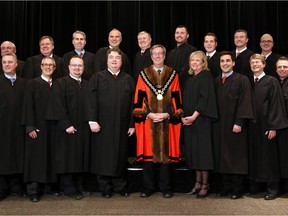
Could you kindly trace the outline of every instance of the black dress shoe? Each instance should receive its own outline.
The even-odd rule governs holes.
[[[167,193],[162,193],[162,197],[165,198],[172,198],[173,196],[173,194],[169,192]]]
[[[90,195],[90,192],[85,190],[83,190],[81,191],[80,192],[83,197],[85,197]]]
[[[14,196],[18,196],[23,198],[27,198],[28,196],[25,192],[19,191],[15,192],[10,193]]]
[[[79,200],[83,198],[81,194],[79,193],[75,193],[77,194],[72,194],[67,196],[72,199]]]
[[[57,191],[50,191],[46,193],[53,196],[58,196],[56,197],[63,195],[63,192]]]
[[[128,191],[126,190],[123,190],[119,191],[119,193],[121,196],[128,197],[129,195]]]
[[[40,200],[39,195],[35,194],[29,196],[29,200],[32,202],[39,202]]]
[[[111,198],[112,197],[112,193],[110,192],[102,192],[102,196],[106,198]]]
[[[277,198],[277,195],[269,194],[268,194],[263,198],[266,200],[273,200]]]
[[[143,198],[149,197],[153,194],[152,193],[146,192],[141,192],[140,195],[140,197],[145,197]]]
[[[237,194],[232,194],[231,197],[231,199],[238,199],[242,197],[242,195],[240,194],[235,193]]]

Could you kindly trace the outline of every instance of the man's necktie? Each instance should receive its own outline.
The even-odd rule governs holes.
[[[51,79],[47,81],[47,82],[50,88],[52,84],[52,80]]]
[[[236,52],[236,58],[239,56],[240,52]]]
[[[255,78],[254,81],[255,85],[257,83],[259,79],[257,78]]]
[[[83,53],[82,52],[79,54],[80,58],[83,58]]]
[[[222,84],[224,84],[227,78],[227,76],[223,76],[222,79]]]
[[[161,74],[161,70],[160,69],[158,70],[157,71],[159,75]]]
[[[117,75],[115,74],[113,74],[114,79],[117,79]]]
[[[81,89],[81,82],[78,78],[77,82],[78,80],[78,84]]]
[[[14,78],[9,78],[11,82],[11,85],[14,86],[14,83],[16,79]]]
[[[207,61],[209,61],[210,57],[211,56],[207,55]]]

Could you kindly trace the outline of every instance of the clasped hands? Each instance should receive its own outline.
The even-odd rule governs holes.
[[[169,118],[169,114],[167,113],[150,113],[146,116],[153,121],[155,123],[161,122],[164,121],[164,120]]]

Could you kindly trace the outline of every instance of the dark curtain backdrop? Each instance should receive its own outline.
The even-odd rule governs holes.
[[[122,32],[123,40],[121,47],[132,60],[134,55],[138,51],[137,36],[138,31],[146,30],[151,33],[154,43],[164,44],[168,50],[175,46],[174,37],[175,27],[181,24],[186,25],[190,31],[189,43],[203,50],[203,38],[206,32],[214,32],[218,37],[218,50],[234,50],[233,35],[236,29],[243,28],[249,32],[249,40],[248,47],[255,52],[259,52],[259,40],[261,35],[268,32],[274,37],[274,51],[284,55],[288,54],[288,32],[287,28],[288,12],[288,2],[278,1],[215,1],[138,1],[75,1],[71,2],[31,1],[10,1],[8,2],[0,2],[1,11],[0,15],[1,25],[0,41],[9,40],[13,41],[17,47],[18,58],[24,60],[28,57],[39,53],[38,39],[45,34],[53,37],[55,41],[55,48],[54,53],[60,56],[74,48],[71,44],[72,34],[75,30],[83,30],[87,36],[86,50],[94,52],[99,48],[107,45],[108,32],[113,28],[117,28]]]

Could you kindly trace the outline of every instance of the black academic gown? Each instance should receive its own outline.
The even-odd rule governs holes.
[[[273,52],[266,58],[265,72],[266,74],[274,77],[278,79],[278,75],[276,71],[276,63],[278,59],[279,57],[280,59],[280,55]]]
[[[279,154],[280,172],[280,177],[283,178],[288,178],[288,159],[287,155],[288,149],[288,128],[284,128],[286,129],[279,130],[278,136]],[[282,92],[284,97],[284,101],[286,110],[286,114],[288,117],[288,80],[287,78],[283,81],[282,86]]]
[[[165,62],[165,65],[167,65],[173,68],[178,72],[179,76],[180,84],[182,90],[184,88],[184,84],[189,75],[188,73],[189,69],[189,58],[191,53],[197,50],[198,49],[194,47],[187,43],[184,43],[179,46],[176,46],[175,48],[168,52]]]
[[[24,134],[25,136],[24,128],[21,123],[21,118],[22,114],[21,110],[23,99],[23,94],[25,86],[26,81],[20,77],[16,79],[13,86],[11,85],[11,81],[4,76],[5,75],[0,75],[0,132],[1,130],[0,137],[0,175],[7,175],[23,173],[24,157]]]
[[[288,127],[282,91],[279,83],[273,76],[266,75],[258,81],[254,87],[254,94],[256,109],[256,123],[250,121],[249,128],[249,175],[255,182],[275,182],[279,181],[279,157],[278,146],[276,142],[276,138],[269,140],[265,134],[266,131],[273,130],[279,130]]]
[[[246,50],[240,53],[236,59],[236,50],[232,51],[233,54],[235,59],[235,65],[233,68],[234,71],[241,74],[247,76],[252,85],[253,81],[254,83],[253,78],[253,74],[250,67],[250,61],[249,63],[250,57],[255,53],[247,48]]]
[[[84,71],[82,75],[82,78],[86,80],[89,80],[91,76],[95,73],[94,69],[96,60],[96,55],[87,51],[86,50],[82,58],[84,62]],[[69,52],[65,54],[64,54],[63,58],[64,62],[65,70],[67,73],[67,74],[69,73],[69,69],[68,67],[70,60],[73,56],[78,55],[75,51],[74,49],[73,51]]]
[[[218,76],[215,81],[215,89],[217,97],[218,110],[219,114],[219,119],[214,123],[213,128],[214,151],[215,161],[215,171],[224,174],[248,174],[248,154],[247,121],[255,118],[255,106],[253,96],[253,92],[249,81],[247,77],[237,73],[233,72],[226,80],[224,84],[222,84],[221,75]],[[232,131],[234,123],[242,127],[240,133],[235,133]]]
[[[18,77],[19,75],[21,78],[23,68],[25,63],[24,61],[17,59],[17,64],[18,64],[16,69],[16,73]],[[0,65],[0,74],[4,74],[3,68],[2,67],[2,63]],[[2,62],[2,58],[1,60],[0,58],[0,62]]]
[[[131,116],[133,100],[133,95],[135,90],[135,86],[133,78],[122,70],[115,79],[107,69],[92,76],[89,82],[89,86],[86,101],[86,108],[87,120],[98,122],[101,127],[100,133],[92,133],[91,150],[91,172],[99,175],[110,176],[122,176],[127,164],[127,141],[128,137],[127,133],[129,127],[134,127],[133,121],[131,120]]]
[[[132,70],[132,74],[133,78],[137,81],[139,75],[142,70],[144,70],[144,68],[148,67],[153,64],[150,53],[150,48],[147,48],[144,53],[141,53],[141,51],[137,52],[134,58],[133,66]]]
[[[106,69],[107,67],[107,52],[109,48],[110,47],[103,47],[99,49],[98,50],[96,53],[96,60],[94,69],[96,73],[97,72],[102,71]],[[125,53],[123,53],[122,60],[122,65],[121,70],[122,70],[131,75],[131,66],[130,61],[128,57]]]
[[[209,68],[211,73],[212,73],[214,77],[215,79],[218,75],[222,74],[222,71],[220,67],[220,54],[219,52],[215,52],[215,53],[208,61],[208,68]]]
[[[41,62],[42,60],[45,56],[41,54],[40,54],[28,58],[25,63],[22,71],[22,75],[21,76],[26,79],[32,79],[41,76],[42,72],[41,67]],[[62,58],[57,56],[53,54],[53,57],[56,63],[56,68],[54,72],[53,73],[53,78],[54,80],[58,78],[60,78],[66,75],[67,75],[67,71],[65,71],[64,64],[64,62]]]
[[[200,114],[193,123],[192,125],[188,126],[183,126],[184,134],[185,155],[187,167],[198,170],[211,170],[214,168],[213,159],[212,134],[212,120],[218,118],[216,99],[214,87],[214,79],[209,71],[203,71],[196,75],[190,75],[186,82],[184,91],[183,96],[183,104],[184,116],[190,116],[195,112],[193,111],[198,111]]]
[[[54,143],[51,142],[51,134],[53,129],[55,129],[55,125],[50,121],[46,121],[46,115],[48,104],[51,98],[52,93],[48,83],[40,77],[34,79],[29,81],[26,86],[25,91],[23,105],[23,110],[22,123],[26,126],[25,151],[24,182],[34,182],[47,183],[56,181],[56,177],[54,163]],[[37,134],[37,138],[33,139],[29,137],[28,133],[37,129],[41,130]]]
[[[88,170],[89,139],[89,127],[88,123],[84,121],[84,99],[88,82],[86,80],[82,80],[80,87],[77,81],[69,76],[58,79],[53,83],[52,94],[52,98],[50,101],[47,112],[47,120],[58,120],[55,137],[55,154],[56,172],[60,174],[71,173],[80,173]],[[66,129],[71,126],[73,126],[78,131],[74,134],[67,134]]]

